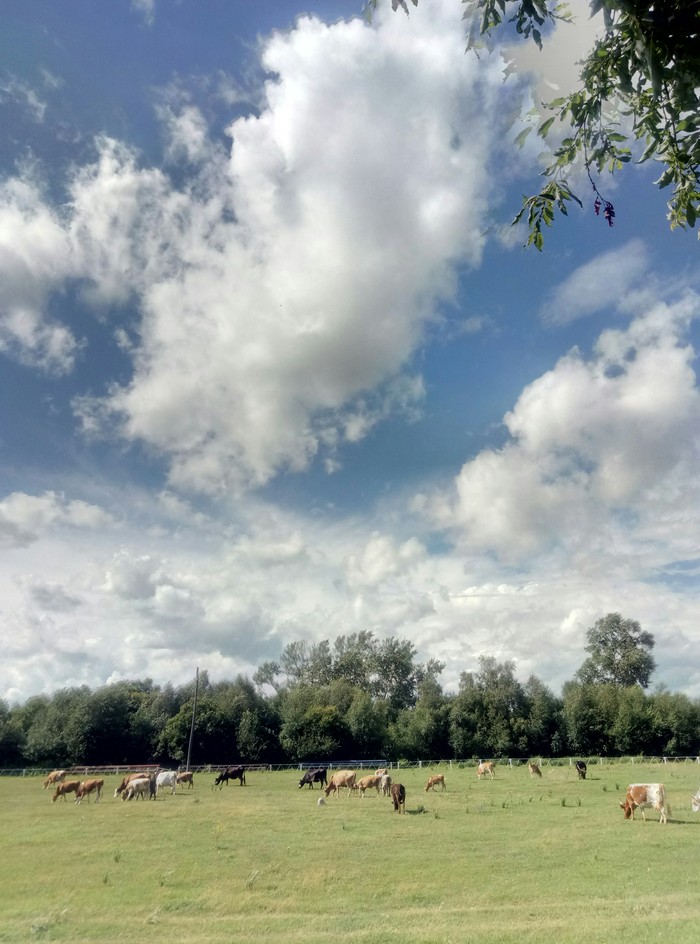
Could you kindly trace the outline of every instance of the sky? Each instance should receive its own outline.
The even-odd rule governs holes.
[[[700,287],[697,234],[667,228],[666,194],[653,187],[659,166],[635,165],[598,185],[617,210],[613,228],[595,215],[589,182],[575,181],[583,203],[546,234],[544,253],[523,247],[528,233],[510,225],[524,194],[537,191],[544,144],[532,133],[520,150],[513,142],[545,100],[575,87],[578,63],[596,35],[584,0],[570,4],[577,20],[547,35],[544,50],[513,45],[478,55],[467,52],[459,0],[424,0],[408,15],[381,2],[371,24],[362,18],[362,0],[33,0],[4,0],[0,55],[0,697],[12,704],[69,686],[97,687],[128,678],[183,685],[205,668],[213,682],[248,675],[291,642],[330,639],[362,630],[413,641],[419,661],[442,660],[444,690],[455,691],[462,671],[477,671],[481,655],[514,661],[518,679],[536,675],[558,693],[586,658],[586,631],[610,611],[635,620],[656,638],[653,683],[700,698],[700,516],[697,354]]]

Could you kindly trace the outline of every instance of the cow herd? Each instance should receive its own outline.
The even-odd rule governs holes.
[[[406,791],[403,784],[395,783],[386,768],[378,768],[375,773],[358,778],[355,770],[340,770],[332,772],[329,780],[327,768],[316,767],[305,771],[299,781],[299,789],[307,786],[312,790],[317,782],[327,797],[338,797],[344,790],[348,798],[355,795],[363,799],[367,792],[375,791],[376,795],[391,798],[394,812],[405,812]],[[161,791],[169,789],[174,796],[177,786],[194,787],[192,771],[143,770],[125,775],[113,795],[125,801],[155,799]],[[630,784],[620,805],[626,819],[634,820],[635,810],[640,809],[645,822],[647,808],[658,812],[660,824],[666,824],[671,811],[666,796],[664,784],[659,783]],[[100,800],[104,784],[104,779],[66,780],[67,770],[59,769],[51,772],[44,781],[44,789],[53,786],[52,803],[74,794],[74,801],[78,804],[94,795],[96,804]],[[245,766],[224,768],[215,778],[212,788],[228,785],[229,780],[238,780],[240,786],[246,786]],[[445,792],[447,787],[444,773],[430,775],[425,785],[425,792],[433,791],[438,787]],[[476,774],[479,780],[487,776],[493,781],[497,764],[492,761],[478,763]],[[586,780],[587,766],[584,761],[576,761],[575,768],[579,779]],[[527,764],[530,777],[543,777],[539,764],[531,762]],[[700,811],[700,790],[690,798],[693,812]],[[326,802],[320,798],[319,804]]]

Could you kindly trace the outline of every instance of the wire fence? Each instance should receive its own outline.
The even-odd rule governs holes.
[[[689,755],[675,756],[650,755],[613,757],[583,756],[560,758],[516,757],[504,758],[434,759],[410,761],[390,761],[384,758],[372,759],[332,761],[308,761],[292,764],[278,764],[242,763],[247,771],[267,772],[294,771],[302,772],[312,768],[373,770],[383,767],[389,770],[400,770],[431,768],[459,769],[477,767],[481,762],[490,760],[502,765],[513,767],[524,766],[533,761],[541,766],[575,766],[578,761],[584,761],[588,766],[605,765],[700,763],[700,756]],[[154,773],[162,769],[158,764],[129,765],[122,764],[94,766],[73,765],[65,768],[66,776],[121,775],[134,772]],[[0,768],[0,777],[47,777],[55,768],[40,767]],[[189,769],[194,774],[217,774],[237,764],[223,764],[191,765]],[[174,768],[180,771],[186,769],[181,766]]]

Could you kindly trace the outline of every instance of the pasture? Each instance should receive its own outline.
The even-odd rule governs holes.
[[[162,794],[156,801],[123,801],[112,798],[119,777],[107,777],[101,803],[51,802],[51,790],[43,791],[41,778],[0,778],[0,942],[127,942],[155,940],[176,944],[260,943],[367,944],[463,944],[467,942],[594,944],[671,940],[676,944],[697,940],[700,815],[690,812],[690,796],[700,785],[700,765],[688,763],[663,765],[608,764],[589,768],[588,780],[579,781],[571,767],[542,767],[543,778],[531,780],[526,767],[497,766],[495,780],[477,780],[474,768],[436,767],[400,771],[407,792],[406,815],[394,814],[390,800],[375,796],[330,798],[319,808],[320,790],[298,789],[299,772],[249,772],[247,786],[231,785],[212,791],[213,775],[195,775],[195,789]],[[672,813],[667,826],[659,825],[655,811],[626,822],[618,805],[629,782],[664,781]],[[432,773],[445,773],[447,791],[424,793],[425,782]]]

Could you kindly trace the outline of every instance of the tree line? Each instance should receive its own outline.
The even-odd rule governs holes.
[[[588,629],[588,657],[558,696],[534,674],[523,684],[515,676],[515,662],[482,655],[477,671],[461,673],[457,693],[445,693],[439,679],[445,666],[435,659],[421,664],[411,641],[394,637],[379,639],[368,630],[312,644],[300,640],[287,645],[278,661],[264,662],[250,678],[240,675],[232,681],[210,682],[206,671],[199,675],[191,764],[312,762],[383,757],[398,760],[557,756],[697,755],[700,700],[659,688],[646,692],[655,666],[652,654],[655,639],[637,623],[612,612]],[[93,690],[84,685],[34,697],[13,708],[0,700],[0,767],[132,764],[140,763],[183,764],[188,754],[196,681],[183,686],[159,685],[148,679],[115,683]]]

